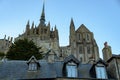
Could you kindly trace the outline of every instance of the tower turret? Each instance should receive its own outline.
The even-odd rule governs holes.
[[[59,40],[58,33],[58,29],[57,31],[56,24],[54,28],[55,33],[55,37],[58,41]]]
[[[70,45],[75,39],[75,28],[73,19],[71,17],[70,28]]]
[[[34,23],[33,21],[31,29],[30,34],[34,34]]]
[[[76,57],[77,57],[76,50],[76,40],[75,35],[76,37],[75,32],[75,28],[74,23],[72,18],[71,17],[70,28],[70,39],[69,37],[70,41],[71,50],[71,54],[72,54]]]
[[[112,57],[112,53],[111,48],[107,43],[106,41],[104,44],[104,48],[102,49],[103,55],[103,59],[106,61]]]
[[[28,35],[30,34],[30,28],[29,19],[26,26],[26,33],[25,31],[26,35]]]

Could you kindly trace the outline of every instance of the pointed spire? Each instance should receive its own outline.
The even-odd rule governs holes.
[[[45,8],[44,4],[46,3],[43,3],[43,7],[40,20],[40,24],[44,25],[45,23],[45,17],[44,6]]]
[[[72,17],[71,20],[70,27],[74,27],[74,22]]]
[[[50,22],[49,20],[48,25],[50,28]]]
[[[27,36],[29,33],[30,28],[29,19],[26,26],[25,34],[26,33]]]
[[[55,24],[54,30],[58,30],[57,29]]]
[[[29,25],[29,21],[28,19],[27,25]]]
[[[34,22],[33,20],[32,27],[33,29],[34,27]]]
[[[53,27],[51,30],[53,31]]]
[[[26,26],[26,30],[30,28],[29,19]]]
[[[4,41],[6,38],[6,34],[4,37]]]

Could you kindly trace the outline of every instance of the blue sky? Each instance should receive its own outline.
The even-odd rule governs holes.
[[[102,53],[102,49],[104,46],[104,42],[107,41],[108,43],[112,48],[113,55],[114,54],[120,54],[120,36],[119,38],[120,32],[120,0],[45,0],[45,9],[46,25],[50,20],[51,26],[52,27],[54,27],[56,25],[59,31],[59,41],[61,46],[65,46],[69,44],[69,27],[71,18],[73,18],[76,30],[81,24],[84,24],[88,29],[94,33],[94,37],[99,47],[100,56]],[[31,25],[34,20],[35,25],[38,25],[43,5],[44,0],[0,0],[0,37],[1,39],[4,38],[4,35],[10,36],[15,38],[16,37],[20,34],[21,34],[25,31],[25,27],[27,23],[28,19],[29,20]]]

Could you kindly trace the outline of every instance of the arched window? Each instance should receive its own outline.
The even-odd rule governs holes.
[[[81,46],[79,46],[79,52],[80,54],[83,53],[83,47]]]
[[[86,40],[89,41],[90,39],[90,34],[87,33],[86,36]]]
[[[81,34],[78,34],[78,39],[81,40]]]
[[[90,46],[87,46],[87,53],[90,54]]]

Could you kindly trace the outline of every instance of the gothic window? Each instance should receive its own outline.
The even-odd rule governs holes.
[[[88,34],[86,34],[86,40],[89,41],[90,39],[90,35]]]
[[[37,34],[39,34],[39,30],[37,28],[36,33]]]
[[[6,45],[7,46],[8,46],[7,42]]]
[[[71,62],[69,62],[66,66],[67,73],[67,77],[77,77],[77,65],[75,63]]]
[[[87,53],[90,54],[90,46],[87,46]]]
[[[107,79],[107,77],[106,70],[104,66],[96,66],[96,78],[103,79]]]
[[[30,63],[29,66],[29,70],[34,71],[32,70],[37,70],[37,64],[35,63]]]
[[[44,33],[46,34],[47,33],[47,29],[44,29]]]
[[[78,40],[81,40],[81,34],[82,33],[78,34]]]
[[[82,46],[79,46],[79,53],[83,53],[83,49]]]
[[[41,27],[41,34],[43,34],[43,29]]]

